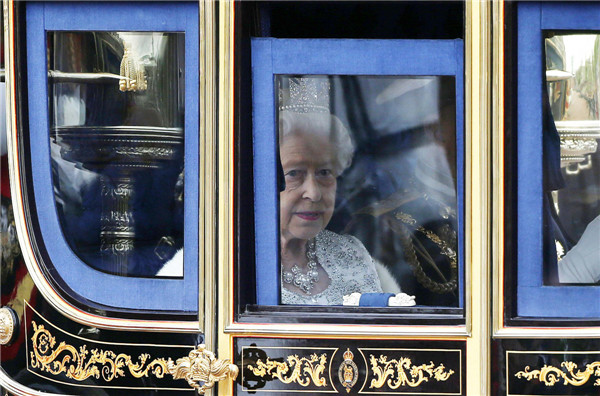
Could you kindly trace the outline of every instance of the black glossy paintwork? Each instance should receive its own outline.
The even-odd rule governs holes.
[[[85,344],[87,351],[95,349],[108,350],[118,353],[125,353],[131,356],[133,362],[137,362],[141,354],[149,354],[151,359],[159,357],[176,359],[187,355],[193,346],[203,342],[202,336],[194,334],[110,331],[84,326],[68,319],[56,312],[44,299],[35,288],[29,289],[28,285],[30,281],[29,275],[25,275],[16,287],[16,295],[26,293],[27,301],[34,309],[29,308],[22,297],[8,299],[7,305],[18,311],[21,323],[16,341],[8,346],[0,347],[1,365],[8,375],[23,385],[34,389],[57,393],[90,395],[155,394],[156,390],[148,389],[140,391],[107,388],[107,386],[116,386],[134,388],[181,388],[187,392],[190,388],[184,380],[174,381],[168,373],[162,380],[152,375],[138,379],[133,378],[125,367],[125,377],[106,382],[101,375],[97,378],[91,377],[81,382],[68,379],[64,374],[52,375],[30,367],[32,346],[33,322],[50,330],[57,344],[63,341],[78,349]],[[135,344],[130,346],[116,345],[116,343]],[[169,345],[173,348],[159,347],[155,345]],[[75,335],[82,338],[70,336]]]
[[[465,358],[466,346],[465,342],[404,340],[313,339],[234,338],[235,362],[242,370],[236,382],[236,395],[259,394],[295,395],[302,391],[312,394],[326,394],[330,392],[347,395],[356,395],[361,390],[378,394],[453,394],[464,395],[466,382],[465,369]],[[371,356],[376,359],[382,355],[387,356],[388,360],[404,358],[411,359],[405,366],[408,380],[414,381],[416,377],[409,375],[409,367],[431,364],[436,367],[443,363],[445,372],[453,371],[446,381],[440,381],[430,378],[414,387],[405,384],[395,389],[388,388],[389,381],[380,388],[371,386],[374,375],[370,367]],[[314,380],[303,386],[297,382],[285,383],[268,375],[255,375],[248,366],[256,367],[258,360],[265,362],[267,358],[279,362],[288,362],[287,357],[291,355],[308,358],[313,354],[326,355],[326,368],[321,377],[325,379],[323,386],[315,386]],[[344,360],[343,353],[349,349],[353,353],[353,360],[358,370],[358,380],[348,393],[341,384],[338,370]],[[293,365],[290,365],[290,370],[282,374],[287,379],[292,372]]]
[[[574,373],[586,371],[586,365],[596,362],[600,365],[600,339],[513,339],[509,340],[493,340],[492,345],[492,368],[491,375],[493,395],[596,395],[600,394],[600,388],[595,383],[600,379],[600,375],[594,374],[595,370],[591,371],[588,376],[581,373],[578,379],[568,373],[568,367],[563,362],[571,362],[578,365],[572,369]],[[527,380],[523,375],[517,376],[518,372],[540,370],[545,366],[552,366],[564,373],[567,378],[576,380],[580,385],[566,383],[562,376],[558,374],[556,383],[552,384],[552,376],[545,377],[549,380],[541,382],[538,377]]]

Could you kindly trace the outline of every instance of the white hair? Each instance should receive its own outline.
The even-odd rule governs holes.
[[[327,137],[334,147],[334,172],[339,175],[350,166],[354,152],[354,146],[350,134],[347,129],[339,118],[329,113],[301,113],[285,110],[279,112],[279,144],[281,144],[286,136],[301,133],[311,134],[319,136]]]

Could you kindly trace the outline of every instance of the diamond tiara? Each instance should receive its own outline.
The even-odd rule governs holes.
[[[320,77],[290,77],[281,81],[279,89],[279,111],[287,110],[299,113],[330,113],[330,82],[326,76]]]

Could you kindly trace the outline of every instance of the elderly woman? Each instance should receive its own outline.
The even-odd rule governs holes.
[[[286,110],[279,113],[279,140],[280,156],[286,188],[280,193],[281,270],[282,276],[281,300],[284,304],[343,305],[343,296],[353,293],[377,293],[382,291],[379,278],[372,258],[359,240],[350,235],[339,235],[325,229],[331,218],[334,210],[337,182],[336,178],[350,165],[353,152],[352,142],[347,130],[339,119],[327,112],[317,113],[313,112],[303,113]]]

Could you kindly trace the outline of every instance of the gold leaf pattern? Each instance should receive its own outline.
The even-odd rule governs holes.
[[[163,378],[167,370],[167,361],[160,357],[149,362],[150,354],[140,354],[137,362],[133,362],[131,356],[123,353],[119,354],[109,350],[94,349],[88,350],[85,344],[78,349],[62,341],[56,346],[56,338],[42,325],[38,325],[32,320],[34,333],[31,339],[33,348],[30,354],[30,367],[55,375],[63,374],[68,378],[78,381],[83,381],[91,377],[109,382],[120,377],[125,377],[125,367],[131,376],[138,378],[147,377],[150,372],[157,378]]]
[[[562,380],[564,385],[582,386],[586,384],[592,376],[600,376],[600,362],[598,361],[586,365],[585,371],[578,370],[578,365],[570,361],[565,361],[560,364],[566,370],[553,366],[545,365],[539,370],[530,370],[530,366],[526,366],[524,370],[520,371],[514,375],[518,378],[523,378],[529,381],[537,379],[549,387],[553,386]],[[596,379],[593,386],[600,386],[600,379]]]
[[[269,376],[278,379],[285,384],[296,383],[304,387],[308,386],[312,383],[318,387],[322,387],[327,385],[326,379],[322,376],[326,368],[327,362],[327,354],[322,354],[319,356],[313,353],[309,358],[304,357],[300,358],[298,355],[291,355],[287,357],[286,362],[278,362],[267,358],[265,363],[259,359],[256,363],[256,367],[249,365],[246,367],[255,375],[261,377]],[[291,373],[287,375],[291,368]]]
[[[411,358],[402,357],[395,359],[388,360],[387,356],[381,355],[377,359],[374,355],[370,355],[370,359],[371,369],[375,377],[371,381],[370,388],[382,388],[387,382],[387,386],[392,389],[396,389],[402,386],[417,387],[423,382],[427,382],[430,377],[440,382],[447,381],[454,372],[453,370],[446,371],[445,365],[441,364],[436,367],[434,363],[424,364],[417,366],[412,364]]]

